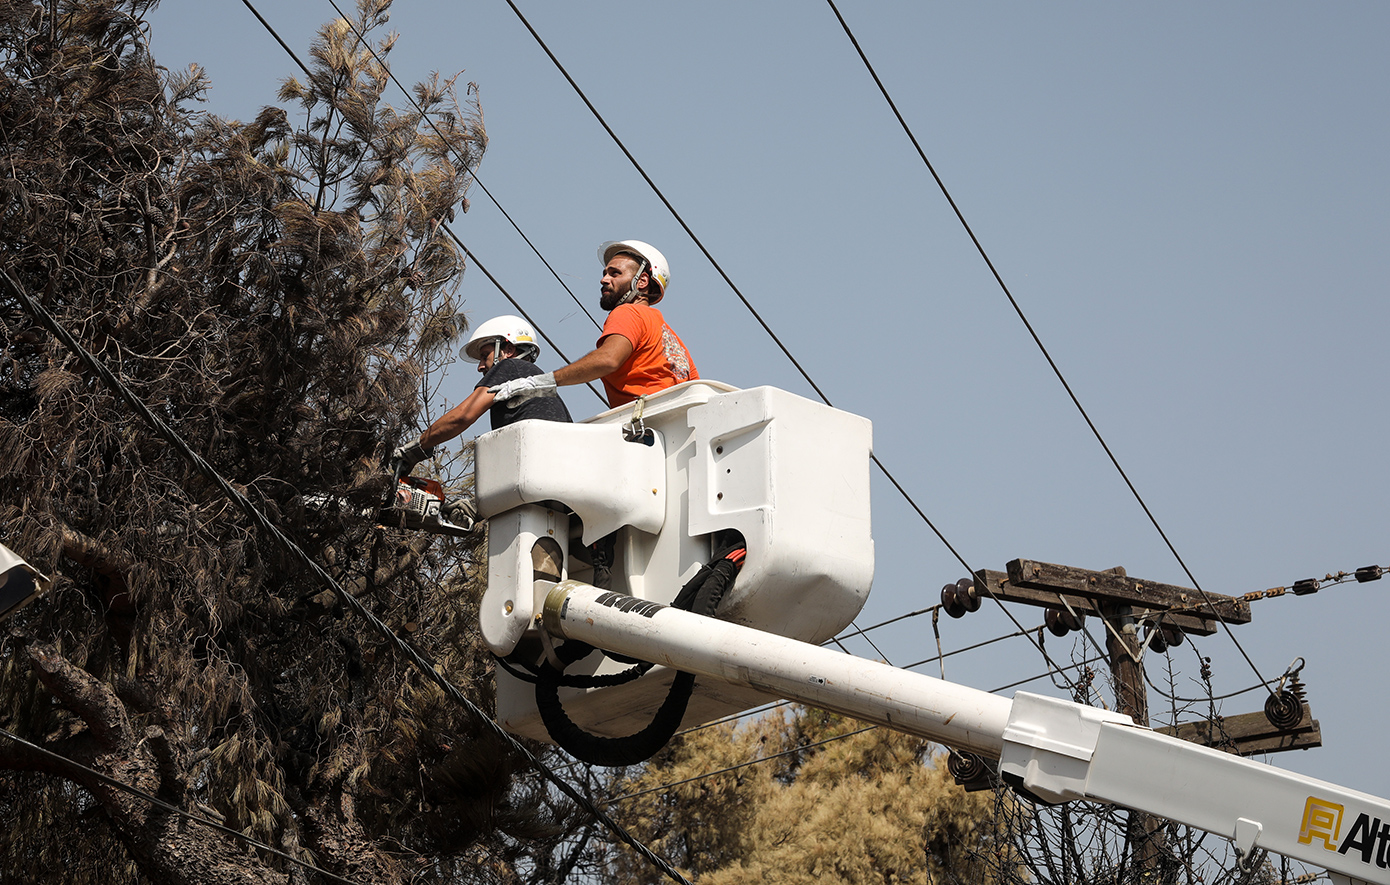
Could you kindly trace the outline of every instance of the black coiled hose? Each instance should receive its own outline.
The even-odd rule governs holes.
[[[589,733],[573,722],[564,711],[559,695],[560,686],[568,683],[562,669],[590,654],[595,648],[582,642],[570,641],[559,647],[556,654],[563,666],[558,670],[548,660],[539,667],[536,679],[536,703],[542,719],[553,741],[576,758],[589,764],[605,766],[626,766],[644,761],[664,747],[679,727],[694,687],[695,675],[677,670],[667,697],[650,723],[637,733],[623,737],[611,738]],[[672,607],[711,617],[738,574],[744,550],[740,547],[723,553],[691,578],[673,601]],[[645,672],[652,664],[644,664],[618,675],[623,676],[638,670]]]

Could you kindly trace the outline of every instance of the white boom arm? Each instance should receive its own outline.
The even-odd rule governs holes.
[[[1088,800],[1105,802],[1156,815],[1229,838],[1245,858],[1258,848],[1326,868],[1338,882],[1390,884],[1390,801],[1217,751],[1135,726],[1127,716],[1020,691],[1013,700],[772,634],[571,581],[555,584],[544,600],[543,627],[549,634],[841,713],[1001,760],[998,771],[1005,779],[1044,801]]]

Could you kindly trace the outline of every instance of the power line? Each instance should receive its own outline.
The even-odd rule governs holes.
[[[517,223],[494,196],[479,177],[476,168],[470,168],[466,158],[455,147],[454,152],[465,169],[469,169],[474,180],[493,204],[501,213],[565,290],[580,309],[596,328],[602,329],[602,325],[597,321]],[[376,52],[366,37],[340,8],[334,0],[328,0],[355,35],[361,44],[383,68],[391,80],[441,140],[452,148],[453,144],[438,128],[411,94],[395,76],[390,67]]]
[[[448,141],[394,76],[354,25],[343,16],[357,38],[386,70],[392,80],[441,139],[451,147],[463,166],[532,249],[595,325],[598,325],[550,265],[497,201],[478,177],[475,169],[471,169],[457,149]],[[510,303],[553,349],[558,357],[567,363],[572,362],[559,346],[529,314],[456,234],[447,222],[440,218],[439,226]],[[244,4],[303,72],[306,77],[313,78],[311,72],[249,0],[241,0]],[[607,401],[592,383],[586,383],[586,387],[606,405]],[[341,11],[334,2],[335,10]]]
[[[656,186],[655,184],[636,160],[633,156],[627,149],[602,117],[573,79],[559,62],[558,59],[539,36],[535,30],[520,12],[514,4],[509,4],[513,10],[521,19],[523,23],[545,51],[552,61],[566,78],[582,99],[606,130],[613,139],[623,151],[628,158],[647,181],[648,183],[667,206],[667,207],[687,231],[687,232],[706,255],[706,256],[715,266],[724,277],[726,281],[754,315],[778,344],[780,346],[782,346],[781,342],[773,332],[769,326],[763,321],[761,317],[743,295],[741,291],[733,283],[724,272],[722,268],[717,263],[694,234],[693,232],[679,215],[674,208]],[[439,137],[448,145],[449,141],[432,122],[422,108],[410,97],[408,92],[400,83],[390,71],[389,66],[386,66],[384,61],[377,55],[375,51],[370,45],[366,39],[365,35],[345,16],[334,0],[329,0],[330,3],[337,12],[342,16],[344,20],[353,30],[358,39],[361,43],[372,55],[378,62],[382,64],[390,77],[408,98],[424,120],[429,123]],[[453,233],[451,229],[447,229],[449,234],[455,241],[475,263],[479,264],[480,268],[507,297],[517,309],[525,313],[524,309],[521,308],[518,302],[510,296],[495,278],[491,274],[477,259],[457,237]],[[828,405],[832,405],[825,395],[814,382],[801,367],[788,351],[783,346],[784,351],[802,373],[806,379]],[[880,467],[899,490],[902,495],[916,508],[916,504],[891,474],[882,466],[875,455],[874,460]],[[849,635],[864,635],[866,639],[874,649],[876,653],[878,653],[880,657],[884,657],[883,654],[866,634],[873,628],[868,628],[870,630],[858,629],[856,623],[856,633]],[[954,554],[955,554],[965,567],[973,572],[968,563],[962,558],[938,531],[937,534],[950,550]],[[1009,617],[1013,620],[1015,624],[1019,629],[1019,634],[1015,635],[1024,635],[1029,636],[1031,643],[1031,632],[1024,629],[1013,616],[1009,612]],[[1033,643],[1036,649],[1040,652],[1050,665],[1056,667],[1055,663],[1051,661],[1046,652],[1039,643]],[[935,527],[922,511],[918,507],[918,513],[935,532]],[[981,253],[985,258],[988,264],[989,262],[988,256],[983,254],[983,249],[979,245],[978,240],[976,240],[977,248],[981,248]],[[1016,310],[1019,310],[1021,318],[1024,320],[1025,324],[1028,322],[1019,309],[1016,302],[1014,302]],[[857,42],[846,26],[847,33],[849,33],[851,40],[855,42],[856,48],[858,48]],[[523,237],[525,239],[525,235],[515,223],[516,222],[512,222],[514,226]],[[953,208],[956,208],[953,200],[951,200],[949,193],[946,193],[947,198],[951,201]],[[1088,638],[1095,645],[1095,638],[1088,633]],[[926,160],[925,154],[921,151],[920,146],[918,146],[919,154]],[[544,261],[544,257],[539,255],[539,253],[532,244],[533,251],[537,251],[537,255]],[[964,224],[963,217],[957,208],[957,215],[959,216]],[[935,176],[935,171],[931,167],[928,161],[928,167]],[[890,95],[888,97],[885,89],[885,97],[887,97],[892,105],[892,101]],[[1006,294],[1009,294],[1010,300],[1013,301],[1012,296],[1006,289]],[[1060,372],[1056,368],[1054,362],[1054,371],[1058,371],[1059,377],[1060,379]],[[496,201],[489,192],[489,198],[494,200],[494,204]],[[945,656],[939,655],[936,660],[940,660]],[[249,6],[248,0],[242,0]],[[1065,379],[1061,378],[1064,385],[1066,384]],[[917,144],[915,138],[912,139],[915,145]],[[561,354],[562,358],[568,359],[562,353]],[[464,160],[465,169],[468,163]],[[861,49],[861,58],[864,57]],[[1039,339],[1038,343],[1041,348],[1041,343]],[[867,63],[867,58],[864,58],[866,65]],[[938,179],[938,184],[941,184],[939,177]],[[481,181],[479,181],[480,186],[483,186]],[[558,347],[556,347],[557,352],[560,352]],[[505,210],[502,210],[505,216],[506,215]],[[990,265],[992,270],[993,270],[992,262]],[[461,154],[459,159],[463,160]],[[973,238],[973,232],[971,232],[972,240]],[[528,244],[530,244],[529,238],[527,240]],[[1102,445],[1104,445],[1104,440],[1102,439]],[[896,107],[894,106],[895,114],[896,112]],[[477,180],[476,173],[475,174],[475,180]],[[942,185],[943,189],[945,193],[944,185]],[[502,208],[499,203],[498,208]],[[1061,672],[1060,667],[1057,672]],[[911,138],[911,134],[909,130],[909,135]],[[509,215],[507,219],[511,220]],[[571,291],[571,297],[574,297]],[[839,642],[839,639],[833,641]],[[842,24],[843,26],[843,19],[841,19]],[[594,319],[590,316],[591,321]],[[260,20],[264,23],[264,19]],[[486,188],[484,185],[484,189],[486,192]],[[559,280],[563,284],[563,280]],[[568,291],[568,287],[566,286],[566,290]],[[1031,332],[1031,324],[1029,328]],[[283,46],[283,41],[280,41]],[[871,73],[873,73],[871,68],[870,66]],[[549,267],[548,262],[546,267]],[[1115,464],[1118,468],[1118,463]],[[834,8],[832,2],[832,9]],[[838,10],[836,10],[837,14],[838,16]],[[875,78],[877,82],[876,73]],[[967,226],[967,230],[969,230],[968,225]],[[554,274],[553,267],[552,269],[551,269]],[[1002,286],[1002,280],[1000,280],[1001,284]],[[1037,340],[1036,335],[1035,336],[1035,340]],[[550,343],[554,346],[553,342]],[[1007,609],[1004,610],[1008,613]],[[881,87],[881,81],[879,81]],[[559,279],[557,274],[557,280]],[[530,319],[528,315],[527,319]],[[1079,402],[1077,404],[1079,408]]]
[[[334,0],[328,0],[328,1],[348,25],[360,43],[384,69],[391,80],[397,86],[420,115],[423,120],[428,123],[441,140],[449,145],[449,140],[434,124],[427,113],[419,105],[395,76],[388,65],[376,52],[371,46],[365,35],[357,27],[346,15],[337,4]],[[476,169],[470,171],[476,183],[482,188],[489,198],[502,213],[537,255],[551,272],[556,279],[564,287],[571,297],[596,327],[601,328],[601,326],[588,312],[583,305],[546,260],[536,247],[532,244],[530,240],[506,211],[488,190],[477,174]],[[456,237],[451,229],[446,227],[446,230],[460,248],[462,248],[468,256],[488,278],[516,308],[518,311],[522,312],[527,321],[539,327],[516,301],[482,264],[463,242]],[[887,657],[867,635],[870,631],[906,617],[931,611],[940,606],[933,606],[933,607],[895,618],[867,628],[859,628],[855,622],[855,632],[844,636],[837,637],[834,641],[838,642],[844,639],[856,636],[863,636],[877,654],[886,661]],[[547,335],[546,339],[561,357],[568,362],[569,360]],[[468,168],[467,160],[460,153],[455,150],[456,155],[465,168]],[[249,0],[242,0],[249,6]],[[968,569],[970,567],[962,560]],[[263,24],[265,24],[264,19],[261,19]],[[826,399],[827,405],[831,404]],[[825,399],[823,393],[821,399]],[[760,316],[758,321],[762,322]],[[280,45],[284,45],[283,40]],[[260,18],[259,13],[256,17]],[[268,23],[265,27],[269,28]],[[810,381],[809,376],[806,380]],[[817,393],[821,392],[817,389]],[[294,58],[293,52],[291,55]],[[814,388],[814,381],[812,385]],[[294,59],[298,62],[297,58]]]
[[[1359,583],[1365,583],[1381,579],[1388,569],[1378,565],[1360,567],[1351,572],[1341,571],[1326,574],[1322,579],[1311,578],[1301,579],[1288,586],[1279,586],[1260,591],[1251,591],[1242,595],[1241,599],[1251,602],[1263,599],[1282,597],[1289,593],[1295,596],[1302,596],[1314,594],[1323,586],[1333,586],[1354,580]]]
[[[1194,640],[1191,648],[1198,660],[1201,674],[1207,689],[1206,695],[1201,697],[1184,697],[1163,688],[1154,682],[1145,668],[1141,668],[1146,682],[1153,691],[1169,701],[1186,704],[1202,704],[1225,700],[1259,690],[1264,687],[1261,683],[1220,694],[1214,694],[1211,683],[1210,659],[1201,655]],[[1278,681],[1281,688],[1285,681],[1292,677],[1296,680],[1302,668],[1302,657],[1295,659]],[[1172,672],[1170,665],[1170,680]]]
[[[695,233],[602,116],[573,78],[512,0],[506,0],[507,4],[617,146],[683,229],[752,315],[792,363],[801,375],[827,405],[831,404],[828,398],[782,341],[752,305]]]
[[[1192,576],[1141,497],[1131,483],[1101,435],[1080,403],[1025,315],[1023,314],[1021,308],[1008,289],[896,107],[896,105],[878,77],[859,44],[833,2],[833,0],[829,0],[832,9],[914,145],[917,148],[919,154],[1016,311],[1117,469],[1156,528],[1169,544],[1170,549],[1179,560],[1191,579]],[[826,403],[832,405],[829,400],[767,324],[752,306],[751,304],[723,270],[699,239],[675,210],[674,207],[666,198],[588,99],[587,97],[560,63],[557,58],[514,4],[508,0],[509,5],[599,121],[611,137],[637,169],[657,195],[672,213],[740,299],[753,314],[760,324],[762,324],[764,328]],[[381,64],[393,81],[421,115],[421,116],[431,127],[446,145],[451,143],[438,128],[410,94],[396,78],[389,68],[371,46],[364,34],[351,22],[334,0],[328,0],[333,7],[354,32],[359,41],[373,57]],[[473,172],[474,179],[580,307],[584,309],[582,305],[511,217],[487,189],[481,180],[477,177],[476,171]],[[513,305],[524,314],[524,311],[449,228],[448,232],[469,257],[480,267],[488,278],[493,281]],[[888,477],[915,509],[916,504],[896,480],[883,466],[876,456],[871,456]],[[963,564],[969,569],[969,564],[960,556],[938,530],[938,536]],[[935,527],[919,508],[918,513],[936,531]],[[882,653],[866,635],[865,638],[881,657]],[[1232,638],[1243,655],[1246,654],[1232,634]],[[469,168],[462,155],[455,151],[466,168]],[[260,15],[256,13],[258,19],[269,29],[269,26]],[[583,310],[590,319],[597,326],[598,324],[586,310]],[[863,635],[868,632],[867,630],[860,630],[854,635]],[[1205,591],[1198,584],[1197,588],[1206,597]],[[568,360],[556,345],[556,350],[565,359]],[[1254,665],[1247,655],[1246,658],[1254,670]],[[276,39],[285,47],[284,41],[279,39],[277,34]],[[1087,635],[1093,644],[1096,642],[1088,633]],[[291,57],[298,63],[298,60],[291,51]],[[1264,679],[1256,668],[1257,677]],[[255,12],[248,0],[243,0]],[[1229,627],[1223,622],[1229,635]],[[1195,586],[1197,583],[1194,578],[1192,579]],[[1047,658],[1046,653],[1043,653],[1045,660]],[[1015,620],[1015,624],[1023,629]],[[1041,652],[1042,650],[1040,646],[1038,649]],[[528,315],[527,318],[529,322],[530,318]],[[1208,605],[1211,601],[1208,599]],[[300,63],[301,68],[304,66]],[[547,337],[548,342],[551,340]],[[554,342],[550,342],[554,346]],[[1050,665],[1052,662],[1049,660]]]
[[[1076,408],[1169,550],[1257,677],[1268,689],[1268,683],[1215,607],[1213,602],[1197,580],[1117,459],[1016,300],[928,158],[833,0],[826,0],[895,116],[993,276]]]
[[[534,321],[521,305],[491,273],[454,232],[448,224],[441,222],[441,227],[451,239],[515,308],[542,336],[551,346],[559,357],[569,364],[569,359],[552,339],[542,331],[542,327]],[[607,406],[607,402],[590,381],[584,385]]]
[[[884,654],[867,634],[868,631],[860,630],[856,622],[852,620],[852,624],[858,632],[870,646],[873,650],[883,661],[891,663],[886,654]]]
[[[994,644],[1012,638],[1019,638],[1037,631],[1041,628],[1019,630],[984,640],[903,666],[899,669],[912,669],[950,657]],[[941,607],[934,606],[927,609],[909,613],[832,640],[838,644],[840,640],[850,638],[907,618],[931,612]]]
[[[79,770],[107,785],[141,799],[166,812],[216,831],[278,857],[302,868],[346,885],[361,885],[354,880],[347,879],[257,840],[245,834],[205,817],[188,812],[134,787],[72,759],[35,744],[1,727],[0,736],[20,745],[45,757]]]
[[[618,838],[673,880],[690,885],[683,875],[595,805],[578,790],[556,774],[528,749],[477,706],[414,647],[402,640],[364,604],[344,588],[274,524],[247,498],[235,489],[204,459],[137,397],[17,282],[6,267],[0,274],[5,286],[35,320],[60,340],[64,346],[108,386],[205,479],[219,489],[223,496],[259,528],[288,556],[334,593],[343,604],[361,617],[392,647],[439,687],[449,698],[472,714],[496,737],[565,795],[601,823]]]
[[[887,656],[867,634],[869,630],[859,629],[857,623],[852,620],[851,624],[857,629],[853,635],[862,637],[879,657],[879,659],[891,665],[891,661]],[[833,644],[841,649],[845,654],[852,654],[849,650],[843,643],[841,637],[836,636],[822,643],[823,646]]]
[[[840,634],[836,638],[841,641],[853,638],[860,635],[892,624],[909,618],[928,614],[940,608],[940,603],[929,607],[903,614],[880,622],[865,628],[858,628],[853,632],[846,634]]]
[[[686,232],[700,249],[734,292],[765,330],[787,357],[791,360],[793,364],[826,404],[833,407],[833,404],[791,353],[776,334],[751,304],[738,287],[727,274],[709,251],[699,239],[691,228],[686,224],[684,220],[646,172],[640,164],[618,137],[612,128],[610,127],[596,108],[561,63],[525,17],[511,0],[508,0],[508,4],[534,38],[570,84],[592,113],[598,120],[605,130],[622,151],[663,203],[685,230]],[[872,460],[879,467],[898,490],[901,495],[905,498],[918,513],[919,515],[936,534],[943,543],[969,571],[974,572],[974,570],[964,558],[960,555],[935,526],[922,510],[918,507],[913,499],[890,472],[889,472],[876,455],[871,455]],[[1002,607],[1018,629],[1018,632],[1012,635],[1021,635],[1026,636],[1048,663],[1051,666],[1065,679],[1064,671],[1052,661],[1043,647],[1031,639],[1031,632],[1022,626],[1008,609],[1001,604],[1001,609]],[[493,282],[513,304],[519,310],[525,313],[518,303],[511,297],[494,277],[481,264],[477,259],[446,225],[447,232],[465,252]],[[376,54],[367,42],[364,35],[350,22],[348,22],[361,43],[365,46],[372,55],[379,62],[383,61]],[[421,114],[423,118],[427,121],[439,136],[447,142],[443,135],[437,128],[420,107],[411,98],[411,102]],[[882,656],[882,652],[878,650],[876,645],[866,635],[869,631],[865,629],[857,629],[856,633],[850,635],[865,635],[866,641],[869,641],[871,646]],[[334,0],[329,0],[335,10],[347,20],[346,16],[342,12]],[[1027,325],[1027,320],[1018,308],[1016,302],[1013,302],[1012,294],[1009,294],[1010,299],[1015,305],[1016,310],[1019,310],[1020,316],[1024,321]],[[406,92],[394,75],[390,74],[392,80],[406,93],[409,99],[408,91]],[[1059,370],[1058,375],[1065,386],[1066,384],[1065,379],[1061,377]],[[957,208],[957,213],[964,224],[964,220]],[[1041,348],[1041,342],[1034,334],[1035,339]],[[525,238],[524,233],[517,227],[518,232]],[[938,655],[937,660],[943,659],[944,655]],[[544,261],[543,257],[537,250],[537,255]],[[243,2],[250,6],[249,0],[243,0]],[[988,256],[985,254],[985,261],[989,262]],[[954,209],[955,207],[954,201],[950,200]],[[475,181],[478,180],[475,172],[474,177]],[[948,192],[947,194],[948,201],[951,199]],[[1104,440],[1101,439],[1102,446],[1105,445]],[[851,40],[854,40],[853,35],[850,34]],[[973,240],[974,238],[973,232],[970,232]],[[977,240],[976,239],[977,248],[980,248]],[[1090,641],[1096,642],[1092,636]],[[983,249],[981,247],[981,254],[984,255]],[[855,42],[856,48],[858,48],[857,40]],[[562,358],[569,359],[567,358],[561,353]],[[991,271],[994,266],[990,263]],[[1047,359],[1051,362],[1050,354]],[[1076,405],[1080,408],[1079,400]],[[1032,330],[1030,324],[1029,326],[1030,333]],[[923,612],[932,610],[931,609],[923,610]],[[556,347],[557,353],[561,351]],[[1117,469],[1119,467],[1118,462],[1116,462]],[[481,181],[479,181],[480,186],[483,186]],[[915,138],[913,138],[914,144],[916,144]],[[923,159],[925,160],[925,154],[923,153]],[[527,239],[528,245],[530,245],[529,239]],[[1054,371],[1057,371],[1054,363]],[[934,168],[932,172],[935,177]],[[546,267],[550,268],[548,262]],[[569,291],[567,285],[565,290]],[[1090,418],[1087,416],[1088,424]],[[516,226],[514,221],[512,226]],[[497,208],[501,209],[500,204]],[[1069,385],[1067,390],[1070,392]],[[1075,688],[1074,683],[1071,687]],[[389,66],[387,69],[389,75]],[[489,192],[489,198],[492,198]],[[571,297],[574,297],[571,291]],[[838,17],[838,9],[836,13]],[[919,154],[921,152],[919,146]],[[1002,278],[1000,282],[1002,286]],[[265,19],[262,19],[263,24]],[[832,9],[834,8],[832,2]],[[843,25],[843,18],[841,20]],[[877,77],[875,73],[876,82]],[[930,163],[928,167],[930,170]],[[938,184],[940,182],[938,177]],[[510,215],[508,219],[510,222]],[[1083,416],[1085,414],[1083,409]],[[535,250],[534,246],[531,247]],[[846,28],[848,34],[847,25]],[[866,57],[865,61],[867,65]],[[484,189],[486,193],[485,185]],[[505,216],[505,210],[503,210]],[[559,279],[557,274],[557,280]],[[530,319],[528,315],[527,319]],[[1143,504],[1141,499],[1141,505]],[[1259,675],[1257,670],[1257,676]]]
[[[1224,700],[1243,695],[1260,689],[1264,686],[1258,683],[1244,688],[1218,695],[1214,694],[1207,697],[1183,697],[1167,691],[1155,684],[1149,676],[1145,673],[1145,680],[1154,692],[1171,701],[1188,704],[1207,703],[1220,700]]]
[[[545,42],[512,0],[505,1],[619,149],[734,293],[825,404],[834,407],[830,400],[754,307],[633,155]],[[876,455],[871,452],[870,459],[948,550],[972,575],[975,571],[938,528]],[[1061,675],[1062,671],[1050,658],[1043,647],[1034,641],[1035,649],[1043,656],[1044,660]],[[1000,603],[1000,607],[1019,630],[1025,629],[1008,609]]]
[[[977,642],[933,657],[926,658],[911,664],[905,665],[904,669],[911,669],[938,661],[938,660],[971,651],[1012,638],[1018,638],[1026,633],[1031,634],[1035,630],[1027,630],[1020,632],[1013,632]]]

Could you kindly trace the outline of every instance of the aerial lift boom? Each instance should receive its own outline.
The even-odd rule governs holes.
[[[1260,848],[1324,868],[1345,883],[1390,883],[1390,801],[1136,727],[1125,715],[1025,692],[1007,698],[770,633],[605,591],[572,580],[556,584],[545,597],[541,623],[548,634],[840,713],[999,760],[998,772],[1005,781],[1044,803],[1085,800],[1109,803],[1159,816],[1230,838],[1244,859]]]

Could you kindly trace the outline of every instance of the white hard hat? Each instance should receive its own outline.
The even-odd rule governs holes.
[[[670,277],[669,265],[660,251],[645,242],[635,240],[607,241],[599,247],[598,253],[601,263],[606,266],[615,254],[627,252],[636,255],[646,261],[648,271],[658,290],[654,296],[649,296],[649,303],[654,304],[661,300],[669,283]]]
[[[540,353],[536,334],[531,325],[521,318],[513,315],[505,315],[488,320],[478,326],[461,352],[462,357],[473,362],[480,362],[484,348],[494,340],[501,339],[509,342],[517,348],[521,358],[534,362]]]

